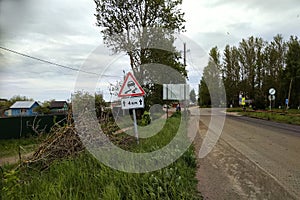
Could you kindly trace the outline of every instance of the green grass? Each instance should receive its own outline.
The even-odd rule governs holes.
[[[4,199],[87,199],[104,199],[113,200],[122,199],[126,200],[136,199],[140,200],[163,199],[202,199],[196,189],[197,182],[195,175],[197,165],[193,147],[190,147],[181,158],[169,166],[155,172],[138,174],[121,172],[108,167],[99,162],[87,152],[85,152],[76,157],[54,162],[48,169],[42,172],[32,168],[24,167],[17,170],[5,169],[4,176],[2,180],[2,195]],[[140,140],[140,144],[136,145],[134,140],[129,150],[138,152],[143,151],[152,151],[154,146],[155,149],[160,148],[173,138],[177,131],[180,119],[180,115],[176,115],[169,119],[161,132],[151,138]]]
[[[30,138],[12,139],[4,139],[0,140],[0,158],[12,156],[17,155],[19,151],[19,147],[20,147],[21,153],[27,153],[33,151],[35,147],[39,144],[40,140],[41,139],[36,137],[32,137]]]
[[[284,109],[272,108],[271,112],[272,110],[273,114],[274,112],[277,113],[295,114],[299,114],[300,116],[300,110],[296,109],[287,109],[289,110]],[[226,111],[229,112],[241,112],[243,111],[242,107],[234,107],[232,108],[227,108]],[[248,107],[246,107],[246,111],[253,111],[253,109]],[[266,111],[270,111],[267,109],[263,110]],[[260,111],[259,109],[258,111]]]
[[[237,107],[239,108],[229,108],[228,107],[227,112],[237,112],[242,115],[246,116],[251,117],[268,120],[277,122],[291,124],[300,125],[300,110],[296,109],[291,109],[287,110],[283,109],[272,109],[271,111],[267,110],[258,110],[254,111],[254,110],[250,108],[246,108],[246,109],[245,113],[241,107]]]
[[[300,125],[300,115],[296,115],[288,114],[273,112],[262,112],[256,111],[258,112],[241,112],[240,114],[244,115],[245,116],[254,117],[256,118],[268,120],[277,122],[291,124]]]
[[[244,110],[240,107],[235,107],[233,108],[227,108],[226,111],[229,112],[241,112]]]

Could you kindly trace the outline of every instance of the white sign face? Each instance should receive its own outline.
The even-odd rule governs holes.
[[[135,97],[125,98],[121,100],[122,109],[129,109],[144,108],[144,97],[140,96],[142,97]]]
[[[163,99],[166,100],[188,100],[190,98],[189,93],[189,85],[185,84],[163,84]]]
[[[269,91],[270,96],[271,95],[275,95],[276,91],[274,88],[270,88]]]
[[[126,77],[124,82],[118,95],[120,97],[140,96],[142,96],[146,93],[144,91],[133,75],[129,72]]]
[[[274,101],[275,100],[275,96],[273,95],[269,95],[268,97],[269,101]]]

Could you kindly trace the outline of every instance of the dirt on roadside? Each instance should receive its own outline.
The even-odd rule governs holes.
[[[0,166],[3,166],[5,164],[14,164],[20,161],[20,157],[19,155],[15,155],[15,156],[6,157],[2,158],[0,158]],[[21,154],[21,160],[25,160],[34,154],[32,153],[34,152],[29,152],[31,153]]]
[[[236,150],[221,138],[220,138],[217,144],[212,151],[205,158],[201,159],[198,158],[198,165],[199,165],[197,173],[198,185],[198,189],[206,200],[214,199],[212,200],[225,199],[296,199],[292,196],[272,177],[271,177],[258,166]],[[200,121],[199,130],[194,141],[196,152],[197,155],[201,146],[201,145],[207,131],[207,127]]]

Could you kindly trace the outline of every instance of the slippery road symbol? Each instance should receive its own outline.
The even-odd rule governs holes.
[[[136,89],[137,91],[138,89],[136,86],[135,82],[133,81],[128,81],[127,84],[127,88],[128,86],[129,90],[125,91],[125,94],[132,93],[136,93]]]

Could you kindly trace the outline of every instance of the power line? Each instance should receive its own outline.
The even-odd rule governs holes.
[[[120,76],[109,75],[94,73],[96,72],[91,72],[74,68],[67,66],[56,63],[43,59],[32,56],[10,49],[0,46],[0,49],[2,49],[9,52],[25,57],[45,63],[52,65],[53,65],[67,69],[79,72],[81,72],[85,73],[99,76],[112,77],[122,77]]]

